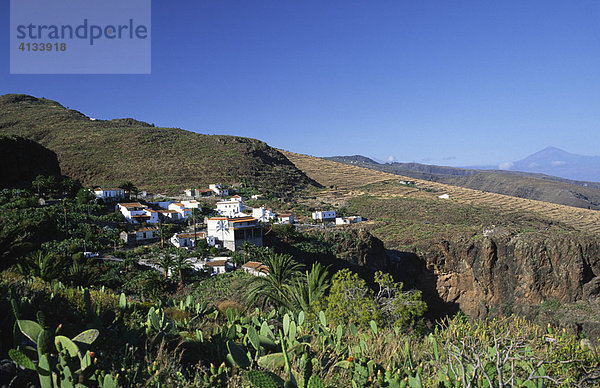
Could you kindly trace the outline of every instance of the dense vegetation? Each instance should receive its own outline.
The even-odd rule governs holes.
[[[123,219],[108,206],[93,203],[89,193],[72,181],[39,176],[31,187],[47,200],[41,206],[38,195],[26,190],[3,190],[0,201],[6,221],[1,224],[4,269],[0,278],[0,306],[8,313],[0,319],[0,358],[15,360],[19,366],[7,374],[15,386],[35,385],[70,387],[77,383],[90,387],[139,386],[173,387],[200,386],[396,387],[465,386],[572,386],[575,382],[594,381],[590,372],[599,364],[594,345],[551,327],[542,327],[518,318],[472,322],[461,315],[438,322],[427,322],[422,317],[427,308],[418,291],[405,289],[388,274],[371,271],[371,279],[363,279],[350,269],[366,266],[380,247],[366,235],[353,230],[321,232],[315,230],[301,233],[288,226],[270,226],[267,239],[273,242],[273,249],[248,246],[231,256],[238,267],[249,259],[263,262],[269,269],[267,276],[257,278],[239,270],[217,276],[191,271],[187,257],[225,254],[203,245],[192,251],[163,247],[159,244],[120,251],[117,232]],[[110,252],[114,260],[100,260],[82,257],[83,250],[91,248]],[[482,214],[482,223],[495,215]],[[168,236],[175,230],[170,226],[163,233]],[[322,265],[321,261],[336,264],[340,267]],[[366,196],[364,206],[374,199]],[[160,272],[143,263],[154,265]]]
[[[93,120],[76,111],[67,109],[54,101],[22,95],[5,95],[0,98],[0,128],[3,135],[17,135],[37,142],[56,153],[63,173],[88,185],[103,185],[114,186],[127,179],[143,189],[162,192],[179,192],[187,188],[205,186],[211,183],[246,183],[264,191],[284,195],[315,184],[278,151],[257,140],[231,136],[204,135],[179,129],[161,128],[131,119],[111,120]]]

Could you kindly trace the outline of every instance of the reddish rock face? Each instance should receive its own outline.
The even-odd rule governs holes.
[[[513,312],[527,315],[535,307],[547,300],[555,300],[565,304],[597,296],[600,292],[600,239],[579,233],[540,233],[512,234],[504,232],[475,237],[457,236],[428,248],[421,258],[423,265],[422,271],[423,281],[417,281],[417,286],[436,293],[440,302],[457,306],[468,315],[475,318],[480,318],[496,311],[507,313]]]

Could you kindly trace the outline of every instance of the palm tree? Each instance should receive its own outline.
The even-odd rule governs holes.
[[[201,216],[201,211],[197,208],[192,208],[191,215],[192,215],[192,219],[194,232],[194,246],[198,245],[197,244],[197,232],[196,219]]]
[[[276,254],[271,252],[270,254],[264,256],[262,262],[268,269],[266,276],[258,276],[253,279],[250,285],[248,300],[251,304],[261,299],[264,307],[269,302],[288,308],[291,306],[290,286],[295,282],[300,273],[301,265],[294,260],[291,255],[283,254]]]
[[[166,278],[168,278],[168,274],[170,269],[173,268],[174,264],[174,259],[170,252],[166,251],[163,251],[154,261],[164,272],[165,279]]]
[[[315,303],[325,297],[326,292],[330,286],[330,281],[328,271],[328,267],[324,267],[319,263],[314,263],[310,271],[305,271],[304,276],[300,277],[290,286],[291,306],[296,311],[302,310],[307,312],[311,311]]]
[[[37,177],[32,181],[32,186],[37,188],[38,196],[41,196],[41,190],[43,187],[44,191],[47,185],[47,180],[45,176],[40,174],[40,175],[35,176]]]
[[[168,231],[164,223],[159,221],[157,224],[158,232],[160,239],[160,246],[162,250],[164,247],[165,236],[166,237],[167,237]]]
[[[172,264],[173,269],[178,272],[180,286],[183,286],[183,271],[192,268],[192,266],[188,260],[189,256],[186,250],[180,248],[176,248],[177,252],[175,253],[175,257]]]
[[[123,189],[125,193],[126,193],[128,198],[130,198],[131,192],[138,189],[136,187],[131,181],[128,181],[123,183],[118,187],[122,189]]]

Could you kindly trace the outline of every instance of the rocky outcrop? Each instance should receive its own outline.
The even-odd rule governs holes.
[[[471,236],[457,235],[441,241],[435,246],[426,247],[420,258],[419,272],[416,281],[418,287],[424,289],[424,295],[436,295],[438,303],[459,307],[465,313],[474,318],[481,318],[495,312],[514,313],[529,315],[536,313],[538,305],[548,300],[571,303],[600,295],[600,239],[579,233],[531,233],[517,234],[495,229],[483,235]],[[443,310],[445,306],[431,306],[435,309]]]
[[[0,136],[0,188],[24,188],[29,187],[33,179],[40,174],[47,176],[51,175],[60,176],[61,172],[56,154],[50,150],[33,141],[19,137],[13,136]]]

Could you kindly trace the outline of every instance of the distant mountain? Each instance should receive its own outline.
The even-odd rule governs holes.
[[[600,183],[596,182],[578,181],[536,173],[499,170],[482,170],[410,163],[379,163],[369,158],[358,155],[348,157],[344,156],[338,156],[326,158],[331,160],[404,176],[443,183],[463,187],[518,197],[584,208],[600,210]]]
[[[0,97],[0,135],[21,137],[37,142],[57,156],[63,174],[78,179],[86,185],[116,185],[129,180],[142,189],[167,193],[179,192],[186,188],[202,186],[212,183],[233,183],[244,182],[267,192],[285,195],[307,187],[318,185],[299,170],[279,151],[258,140],[232,136],[206,135],[174,128],[157,128],[152,125],[132,119],[100,120],[92,119],[79,112],[66,108],[57,102],[25,95],[9,94]]]
[[[507,170],[540,173],[576,180],[600,182],[600,156],[588,156],[573,154],[555,147],[548,147],[523,159],[513,163],[506,164]]]

